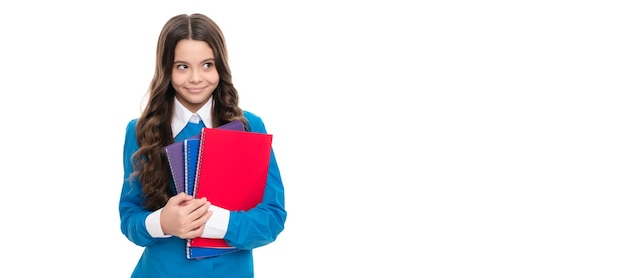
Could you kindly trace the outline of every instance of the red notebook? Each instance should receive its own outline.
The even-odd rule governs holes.
[[[201,133],[199,153],[196,174],[194,194],[196,198],[206,197],[211,204],[233,211],[246,211],[254,207],[262,201],[268,172],[271,149],[272,135],[263,133],[207,128],[203,128]],[[195,238],[189,240],[188,247],[232,248],[223,239]]]

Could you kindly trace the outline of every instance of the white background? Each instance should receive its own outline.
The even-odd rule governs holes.
[[[235,86],[240,91],[242,107],[261,116],[274,137],[274,146],[284,181],[288,214],[285,230],[274,243],[255,250],[256,277],[626,277],[625,170],[626,10],[620,1],[545,1],[204,1],[6,1],[0,4],[1,120],[3,199],[0,203],[2,277],[33,277],[44,274],[57,277],[128,277],[142,251],[120,233],[117,204],[122,182],[122,152],[126,123],[139,114],[140,103],[152,77],[157,36],[166,20],[179,13],[203,12],[214,19],[225,32]]]

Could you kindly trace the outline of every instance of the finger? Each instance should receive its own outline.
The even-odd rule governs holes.
[[[200,229],[200,235],[201,235],[204,229],[206,223],[213,213],[212,211],[206,211],[204,214],[190,223],[190,226],[193,227],[192,231],[196,231]]]
[[[204,229],[204,226],[201,226],[196,229],[190,231],[185,235],[185,239],[190,239],[198,237],[201,237]]]
[[[208,206],[208,202],[204,199],[195,199],[187,201],[186,201],[184,205],[185,207],[185,213],[188,214],[189,214],[199,209],[204,209],[201,207],[206,206]],[[208,207],[205,208],[208,209]]]
[[[209,213],[209,209],[210,205],[207,203],[205,203],[198,207],[194,210],[189,213],[189,219],[197,220],[201,218],[206,214]]]
[[[211,211],[206,211],[205,213],[198,218],[192,221],[187,225],[186,224],[187,230],[182,233],[180,237],[184,239],[189,238],[193,238],[202,236],[205,226],[206,223],[211,216],[213,212]]]
[[[182,192],[170,198],[171,202],[172,202],[175,204],[181,205],[184,203],[193,199],[193,196],[187,195],[186,193]]]
[[[186,199],[185,203],[181,204],[183,205],[187,205],[188,202],[201,202],[199,203],[207,202],[207,201],[206,197],[203,197],[199,199],[192,197],[194,196],[188,195],[189,197],[190,198]]]

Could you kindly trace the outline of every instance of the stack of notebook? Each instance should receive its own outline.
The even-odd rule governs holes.
[[[268,171],[272,139],[272,135],[268,134],[245,131],[241,121],[235,121],[216,128],[203,128],[200,135],[182,140],[165,147],[166,152],[177,193],[184,192],[197,198],[206,197],[211,204],[232,211],[246,211],[252,208],[262,201]],[[187,239],[186,252],[188,259],[199,259],[207,257],[217,256],[237,251],[237,248],[230,246],[224,239],[201,238]]]

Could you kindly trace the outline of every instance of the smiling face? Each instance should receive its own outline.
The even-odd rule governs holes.
[[[178,42],[175,49],[171,83],[176,92],[176,98],[188,109],[194,113],[202,107],[209,99],[219,83],[219,74],[215,66],[215,59],[213,51],[207,43],[203,41],[185,39]]]

